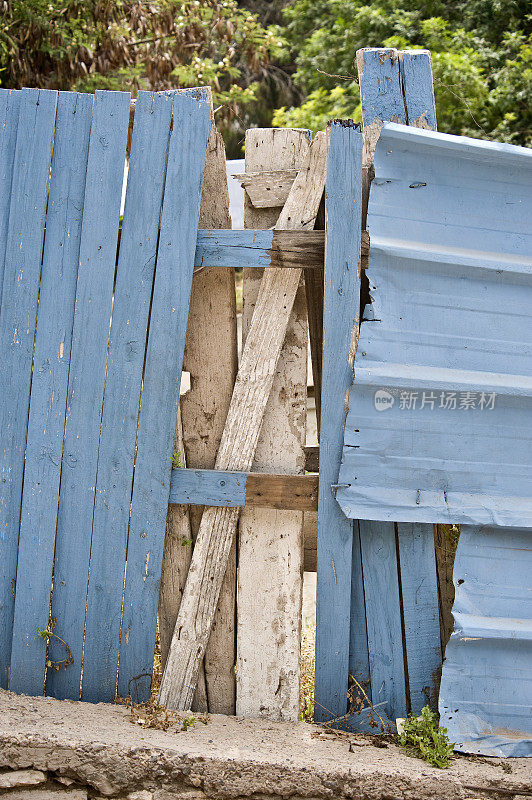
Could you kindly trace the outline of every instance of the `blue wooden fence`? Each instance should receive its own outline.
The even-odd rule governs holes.
[[[171,479],[171,458],[193,265],[232,266],[237,243],[240,265],[264,268],[273,256],[274,235],[271,231],[197,232],[205,152],[212,121],[205,92],[139,93],[136,105],[124,212],[119,236],[121,201],[130,105],[128,93],[97,92],[95,96],[39,90],[0,91],[0,272],[3,276],[0,318],[0,348],[4,362],[0,417],[2,490],[0,497],[0,686],[31,694],[47,693],[55,696],[99,701],[130,693],[132,680],[139,700],[149,697],[166,511],[169,501],[243,506],[246,493],[246,474],[186,470]],[[327,175],[327,225],[320,453],[316,686],[316,716],[319,721],[348,717],[348,693],[353,690],[350,673],[382,712],[391,717],[421,708],[434,693],[434,669],[439,665],[438,606],[432,526],[349,521],[334,498],[342,450],[346,395],[350,385],[361,287],[359,259],[363,205],[363,143],[361,131],[350,122],[334,122],[330,129]],[[367,125],[390,118],[435,127],[429,56],[425,53],[403,54],[401,59],[382,58],[382,51],[367,50],[361,84],[364,119]],[[38,635],[52,620],[56,623],[48,642]],[[348,723],[364,728],[366,719],[353,713]],[[67,669],[48,669],[68,658]]]
[[[118,676],[121,691],[125,693],[133,676],[152,671],[162,547],[170,487],[171,457],[196,242],[206,145],[211,128],[210,104],[204,89],[178,93],[138,93],[118,262],[116,258],[131,98],[128,93],[96,92],[96,96],[40,90],[0,91],[0,249],[3,275],[0,338],[2,356],[0,542],[0,686],[40,695],[46,678],[46,693],[63,698],[79,698],[83,667],[82,699],[113,700]],[[50,619],[55,621],[49,644],[38,633],[49,628]],[[45,669],[45,662],[55,666],[69,658],[68,669]]]

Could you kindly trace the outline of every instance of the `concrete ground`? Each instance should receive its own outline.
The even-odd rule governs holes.
[[[179,720],[163,730],[142,727],[151,722],[149,713],[136,710],[133,723],[131,712],[123,706],[28,698],[0,690],[0,772],[0,797],[30,800],[73,798],[115,797],[148,800],[205,800],[290,798],[294,800],[328,798],[424,800],[471,798],[523,798],[532,796],[532,761],[521,759],[500,760],[457,757],[448,770],[438,770],[405,755],[395,744],[378,747],[373,740],[351,734],[333,735],[316,726],[212,716],[182,732]],[[7,770],[37,770],[37,782],[42,772],[45,788],[1,789],[1,785],[13,785],[18,775]]]

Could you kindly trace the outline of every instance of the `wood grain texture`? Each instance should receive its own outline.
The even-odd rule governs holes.
[[[296,512],[271,510],[247,507],[240,518],[237,626],[237,713],[247,716],[261,716],[273,719],[297,719],[299,686],[299,652],[301,607],[302,515]],[[257,471],[297,473],[302,471],[302,447],[305,441],[307,362],[307,327],[304,288],[299,286],[262,427],[253,466]],[[257,130],[246,132],[246,170],[300,168],[308,140],[304,131],[286,131],[279,140],[279,130]],[[243,290],[243,338],[247,335],[260,283],[260,276],[245,270]],[[245,202],[244,225],[256,224],[266,227],[271,209],[262,212],[251,203]],[[302,211],[296,203],[286,204],[274,226],[278,229],[293,227],[285,222],[293,210]],[[268,569],[257,574],[257,559],[263,559]],[[292,148],[285,148],[289,136]],[[312,213],[313,227],[316,214],[315,208]],[[296,179],[301,186],[302,176]]]
[[[340,122],[331,124],[327,171],[326,201],[327,233],[325,276],[323,367],[320,444],[320,479],[318,519],[315,720],[324,721],[345,715],[347,708],[352,577],[353,523],[344,516],[335,500],[331,487],[337,482],[342,452],[346,394],[353,380],[352,364],[359,321],[360,281],[358,270],[361,230],[362,192],[362,135],[354,125]],[[362,657],[366,640],[361,640],[355,644]],[[361,575],[355,574],[354,579],[361,580]]]
[[[93,102],[93,95],[59,92],[42,267],[28,426],[17,569],[18,590],[15,601],[10,688],[29,695],[41,695],[44,688],[46,641],[38,636],[38,631],[48,627],[58,500],[74,307],[84,198],[88,148]]]
[[[360,520],[359,524],[364,578],[364,591],[366,606],[366,617],[371,683],[371,697],[374,704],[386,702],[386,713],[390,719],[406,716],[407,708],[404,667],[403,645],[395,527],[394,523],[385,523]]]
[[[407,124],[411,126],[433,130],[437,130],[435,102],[430,51],[425,50],[400,51],[400,67],[403,89],[404,101],[407,119]]]
[[[0,324],[0,351],[2,355],[2,392],[0,398],[0,473],[2,488],[0,496],[0,687],[6,688],[8,684],[16,577],[17,551],[33,351],[51,153],[55,120],[57,93],[53,91],[23,89],[20,100],[20,113],[14,159],[9,218],[7,229]]]
[[[286,202],[292,185],[298,171],[297,169],[286,169],[282,170],[260,171],[234,175],[244,188],[251,203],[255,208],[281,208]]]
[[[317,499],[318,477],[311,475],[292,475],[213,470],[196,470],[184,468],[172,469],[169,503],[215,506],[221,507],[254,506],[290,510],[317,511]]]
[[[191,374],[191,389],[181,399],[184,445],[187,466],[213,468],[230,404],[237,371],[237,334],[234,268],[238,261],[234,260],[221,269],[207,269],[195,275],[192,290],[183,367]],[[197,693],[193,706],[196,710],[207,710],[213,713],[233,714],[235,709],[235,646],[236,546],[231,552],[209,642],[204,659],[204,678],[199,685],[203,698]],[[221,134],[213,127],[207,149],[200,215],[200,225],[205,228],[231,228],[224,142]],[[197,535],[201,519],[202,509],[196,507],[189,510],[193,540]]]
[[[11,189],[16,141],[21,95],[21,91],[10,89],[0,89],[0,184],[2,188],[0,195],[0,308],[1,306],[3,276],[11,197]]]
[[[298,270],[266,270],[261,286],[252,323],[246,341],[228,415],[215,465],[216,469],[232,469],[249,471],[254,457],[265,407],[271,390],[278,360],[300,278]],[[158,701],[171,708],[189,708],[194,694],[199,667],[208,641],[230,551],[234,540],[239,512],[237,508],[207,508],[203,515],[192,558]],[[323,181],[316,173],[308,183],[309,192],[317,196],[316,213],[323,189]],[[299,188],[296,195],[300,203]]]
[[[416,715],[420,714],[423,707],[428,704],[433,710],[437,710],[438,676],[442,659],[438,606],[438,592],[433,525],[427,524],[397,523],[397,535],[398,541],[405,642],[407,657],[410,704],[410,711]]]
[[[118,682],[118,691],[121,696],[129,694],[130,682],[140,674],[149,676],[138,687],[138,697],[149,698],[154,652],[157,611],[166,518],[170,485],[171,462],[176,424],[180,382],[193,271],[193,264],[199,217],[206,147],[211,128],[210,108],[206,92],[196,89],[192,94],[176,93],[173,105],[173,122],[168,151],[164,197],[149,329],[140,413],[128,544]]]
[[[172,108],[172,95],[140,91],[137,96],[114,296],[101,427],[92,532],[90,571],[86,612],[82,699],[93,702],[112,702],[115,696],[123,589],[139,408],[149,312],[152,291]]]
[[[59,671],[47,670],[46,693],[61,698],[79,699],[87,587],[102,408],[107,360],[107,352],[115,270],[117,239],[124,168],[130,97],[127,92],[96,92],[89,146],[71,351],[56,540],[52,616],[57,619],[55,633],[69,644],[74,661],[67,669]],[[50,658],[57,662],[65,657],[64,651],[55,644],[50,645]]]
[[[307,271],[323,270],[325,235],[325,231],[239,230],[199,230],[195,258],[195,267],[225,267],[235,264],[243,268],[264,268],[270,266],[281,268],[297,268],[304,267]]]

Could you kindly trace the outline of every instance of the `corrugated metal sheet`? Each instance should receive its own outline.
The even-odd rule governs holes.
[[[530,414],[532,407],[532,150],[447,135],[393,124],[384,126],[375,154],[375,177],[371,191],[368,221],[371,242],[368,273],[372,303],[366,309],[355,362],[355,382],[351,389],[337,499],[347,516],[354,518],[414,522],[449,522],[478,525],[532,526],[532,458]]]
[[[439,707],[442,724],[448,729],[450,738],[460,751],[492,756],[532,756],[532,595],[530,578],[532,574],[532,534],[530,530],[465,527],[462,531],[455,561],[454,576],[456,592],[454,607],[455,629],[447,646],[440,691]]]

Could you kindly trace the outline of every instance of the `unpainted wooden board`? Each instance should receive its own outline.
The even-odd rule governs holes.
[[[273,719],[298,719],[300,626],[302,587],[302,514],[292,511],[277,511],[259,508],[245,508],[240,517],[237,624],[237,713],[246,716],[262,716]],[[308,337],[304,287],[299,285],[262,426],[253,464],[254,471],[298,473],[302,472],[306,425],[307,343]],[[279,138],[279,130],[252,129],[246,133],[246,171],[300,168],[309,139],[304,131],[288,131]],[[244,342],[250,326],[261,280],[261,275],[245,271],[243,287],[243,334]],[[271,210],[254,207],[253,201],[245,203],[244,224],[266,227]],[[291,212],[289,208],[276,222],[275,228],[294,227],[283,222]],[[258,574],[255,568],[259,557],[269,567]],[[289,140],[293,145],[289,148],[284,146]],[[295,203],[290,209],[300,211]]]
[[[315,717],[318,722],[345,715],[347,708],[353,550],[353,523],[344,516],[335,500],[332,487],[337,481],[341,458],[345,412],[345,399],[353,378],[352,365],[359,321],[360,279],[358,273],[361,227],[362,134],[353,124],[335,122],[330,127],[326,195],[327,233],[325,276],[323,368],[320,444],[320,480],[318,522]],[[366,641],[362,636],[356,644],[362,661]],[[361,623],[363,619],[363,607],[357,611]],[[353,579],[361,581],[361,576],[355,572]]]
[[[14,691],[30,695],[41,695],[44,688],[46,641],[38,636],[38,631],[48,628],[56,524],[75,296],[84,198],[88,148],[93,102],[93,95],[59,92],[42,267],[28,426],[17,569],[17,583],[19,587],[15,602],[10,688]]]
[[[266,270],[261,286],[253,320],[243,351],[241,363],[215,466],[219,469],[249,470],[254,456],[264,411],[273,382],[279,356],[301,275],[297,270]],[[209,508],[204,512],[193,554],[159,697],[159,702],[172,708],[189,708],[195,689],[199,667],[209,636],[230,550],[234,540],[239,512],[236,508]],[[324,167],[320,144],[308,159],[315,165],[307,181],[308,196],[301,203],[301,187],[294,184],[287,206],[293,193],[299,209],[306,208],[307,216],[314,196],[315,214],[323,191]],[[299,225],[299,214],[294,214],[293,225]]]
[[[173,122],[168,151],[164,197],[149,329],[140,413],[128,544],[118,682],[118,692],[122,697],[128,695],[131,682],[139,675],[148,675],[138,686],[138,698],[149,698],[154,652],[157,611],[173,448],[187,323],[206,149],[211,127],[210,103],[206,93],[196,89],[192,95],[176,93],[173,105]]]
[[[4,265],[9,216],[14,159],[21,95],[21,91],[10,89],[0,89],[0,184],[2,188],[0,195],[0,306],[1,303]]]
[[[87,596],[82,694],[82,699],[93,702],[112,702],[115,696],[123,589],[139,408],[148,323],[157,249],[157,242],[164,183],[164,177],[172,113],[172,95],[140,91],[137,96],[114,296],[101,427],[92,532],[90,574]]]
[[[124,168],[130,97],[128,93],[98,91],[95,96],[89,147],[72,339],[55,553],[52,617],[57,620],[54,633],[68,644],[74,660],[66,670],[47,670],[46,693],[60,698],[79,699],[88,576],[101,418],[107,359],[107,352],[115,270],[117,240]],[[59,661],[65,658],[65,651],[54,638],[50,646],[50,660]]]
[[[213,468],[230,403],[237,371],[237,334],[234,266],[240,264],[234,256],[222,269],[205,269],[194,277],[191,296],[184,359],[185,368],[191,374],[191,388],[181,400],[185,457],[189,467]],[[235,655],[236,545],[231,552],[204,661],[204,681],[199,682],[193,708],[216,713],[233,714],[235,710]],[[222,229],[231,227],[225,149],[221,134],[213,127],[207,149],[200,215],[200,227]],[[192,538],[196,538],[202,515],[201,508],[190,508]]]
[[[2,392],[0,396],[0,480],[2,487],[0,498],[0,687],[7,688],[9,673],[16,577],[17,553],[33,350],[51,154],[54,130],[57,96],[55,91],[23,89],[20,100],[20,113],[14,159],[10,209],[7,230],[0,324],[0,351],[2,355]]]
[[[253,206],[258,209],[263,208],[281,208],[285,203],[298,170],[294,169],[282,169],[278,170],[249,172],[242,174],[235,174],[234,177],[240,182]]]

